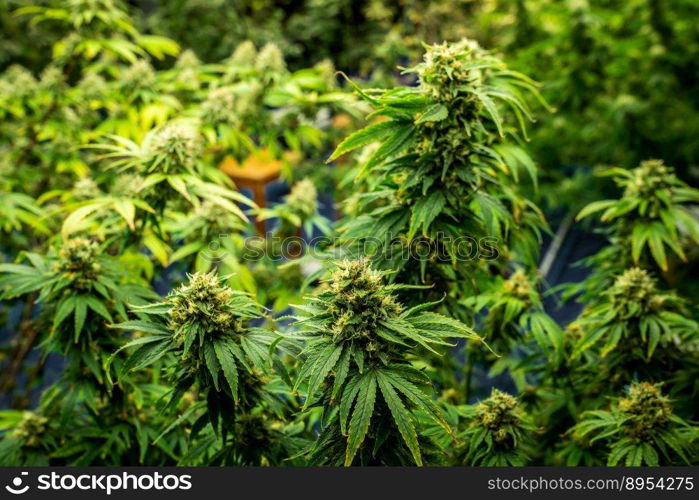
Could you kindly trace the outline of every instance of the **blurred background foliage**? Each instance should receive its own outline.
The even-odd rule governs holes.
[[[258,47],[272,41],[281,49],[291,70],[308,67],[329,58],[338,70],[379,83],[398,77],[396,66],[414,64],[422,50],[421,45],[470,37],[486,48],[498,47],[508,64],[543,83],[542,93],[557,112],[542,116],[532,135],[531,150],[547,177],[557,182],[573,204],[589,186],[568,181],[572,167],[602,163],[631,168],[646,158],[661,158],[675,167],[684,179],[697,179],[699,144],[693,139],[699,132],[699,67],[699,27],[694,21],[699,13],[699,2],[658,0],[438,0],[427,2],[412,0],[387,1],[379,0],[181,0],[163,1],[146,0],[123,2],[140,32],[165,36],[192,50],[204,62],[218,61],[229,55],[240,42],[250,39]],[[3,37],[0,53],[0,68],[16,62],[37,71],[52,57],[51,47],[62,35],[57,22],[30,23],[30,17],[11,14],[25,2],[17,0],[2,0],[0,14]],[[166,58],[155,66],[171,66],[173,58]]]

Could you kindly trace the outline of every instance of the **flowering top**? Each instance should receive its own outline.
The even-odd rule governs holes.
[[[150,158],[148,170],[153,171],[158,170],[164,173],[178,173],[189,172],[193,170],[201,152],[201,142],[197,130],[185,122],[173,122],[151,133],[146,140],[146,150],[149,154]]]
[[[649,437],[653,430],[667,423],[672,414],[672,408],[668,398],[662,394],[659,386],[646,382],[635,382],[629,387],[627,396],[619,400],[617,404],[618,410],[627,417],[624,423],[625,430],[628,435],[635,438],[642,439]]]
[[[72,284],[75,289],[86,289],[95,281],[101,269],[100,265],[97,261],[99,246],[96,242],[83,238],[74,238],[65,243],[59,252],[59,258],[55,265],[56,270],[63,274]]]

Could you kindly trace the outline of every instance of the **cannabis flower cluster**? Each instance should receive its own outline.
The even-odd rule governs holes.
[[[97,262],[97,258],[99,251],[99,246],[96,242],[83,238],[74,238],[67,241],[60,250],[58,256],[58,260],[55,265],[55,269],[71,282],[72,287],[81,290],[89,288],[98,276],[101,270],[101,265]]]
[[[291,212],[298,215],[301,220],[313,216],[317,210],[317,198],[318,194],[315,185],[311,179],[306,178],[297,182],[293,185],[289,194],[283,199]]]
[[[490,397],[480,403],[476,407],[476,412],[472,425],[480,426],[489,430],[492,434],[495,441],[499,443],[505,442],[511,434],[511,429],[517,427],[521,420],[522,415],[516,398],[504,392],[494,389]]]
[[[245,40],[236,47],[230,58],[231,65],[236,66],[253,66],[257,57],[257,50],[253,42],[249,40]]]
[[[631,315],[635,315],[656,310],[662,306],[664,302],[663,296],[657,294],[655,281],[646,270],[636,267],[627,270],[617,277],[608,292],[615,309],[625,312],[625,316]]]
[[[656,197],[658,191],[670,188],[675,184],[676,179],[673,168],[665,165],[663,160],[657,160],[654,159],[641,162],[639,166],[635,168],[631,171],[632,176],[625,186],[624,197],[638,197],[652,199]]]
[[[255,67],[260,73],[271,75],[281,73],[286,70],[286,65],[283,54],[276,44],[269,42],[263,46],[256,58]]]
[[[623,422],[624,430],[629,437],[642,440],[651,437],[654,431],[668,422],[672,415],[672,408],[668,398],[662,394],[659,386],[646,382],[635,382],[628,388],[628,395],[624,398],[620,399],[617,406],[619,411],[626,417]]]
[[[338,263],[329,284],[330,296],[327,302],[327,312],[331,315],[330,330],[334,344],[349,342],[359,345],[363,351],[370,355],[380,350],[382,343],[379,333],[382,321],[397,317],[402,311],[402,307],[387,288],[384,279],[386,273],[371,268],[367,258],[353,261],[346,260]]]
[[[535,291],[529,278],[525,272],[520,269],[512,274],[503,284],[503,290],[505,294],[528,304],[531,302],[532,295]]]
[[[220,87],[210,91],[206,99],[201,106],[202,117],[205,122],[210,123],[236,123],[236,99],[231,89],[226,87]]]
[[[153,86],[156,80],[154,69],[148,61],[144,59],[139,59],[128,68],[121,73],[120,78],[120,84],[130,91],[137,91],[147,89]]]
[[[151,159],[149,167],[150,172],[157,169],[165,173],[179,173],[192,172],[201,153],[201,142],[196,128],[184,122],[174,122],[166,125],[149,136],[146,141],[146,149]]]
[[[421,86],[430,98],[437,102],[458,106],[459,111],[471,110],[473,113],[477,108],[477,102],[473,96],[463,91],[470,86],[476,87],[482,84],[483,75],[482,65],[473,63],[484,57],[485,53],[474,40],[462,40],[461,42],[436,44],[427,47],[423,62],[416,68]]]
[[[179,345],[193,341],[188,338],[196,334],[210,338],[233,334],[242,328],[242,320],[239,312],[233,307],[232,300],[234,293],[232,289],[221,284],[218,276],[213,273],[197,273],[190,276],[188,283],[184,284],[169,295],[168,300],[171,305],[170,314],[170,324]]]

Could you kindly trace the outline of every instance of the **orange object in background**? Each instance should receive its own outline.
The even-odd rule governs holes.
[[[230,177],[239,188],[247,188],[251,190],[255,203],[262,208],[266,207],[265,188],[266,184],[280,177],[282,165],[282,161],[274,158],[268,150],[262,149],[252,154],[245,159],[242,164],[235,159],[227,156],[218,167]],[[257,231],[261,236],[265,236],[265,222],[257,218],[255,222]]]

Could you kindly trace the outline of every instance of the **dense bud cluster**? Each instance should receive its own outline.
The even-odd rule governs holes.
[[[632,178],[625,187],[624,197],[631,197],[654,198],[659,190],[670,188],[675,184],[674,180],[676,179],[673,168],[665,165],[662,160],[649,160],[641,162],[638,167],[632,170]]]
[[[276,44],[269,42],[263,46],[256,58],[255,63],[255,68],[261,73],[280,73],[286,71],[286,65],[283,54]]]
[[[190,69],[199,66],[201,62],[193,50],[187,49],[182,52],[179,56],[175,64],[175,68],[179,70]]]
[[[101,195],[101,190],[95,181],[90,177],[84,177],[75,182],[72,189],[72,195],[76,200],[81,201],[96,198]]]
[[[476,87],[482,84],[482,68],[473,63],[484,56],[484,52],[475,41],[463,40],[461,42],[437,44],[427,47],[423,63],[419,65],[417,73],[419,77],[421,86],[430,98],[437,102],[458,106],[458,111],[462,112],[468,110],[475,113],[477,102],[473,95],[465,91],[465,87],[470,86]]]
[[[517,269],[503,285],[503,288],[506,294],[525,302],[529,301],[534,290],[531,281],[525,272]]]
[[[203,121],[210,123],[234,123],[236,112],[236,101],[233,92],[228,87],[220,87],[209,92],[208,96],[201,106]]]
[[[233,292],[229,287],[221,285],[218,276],[212,273],[196,273],[190,277],[189,282],[172,292],[168,299],[172,306],[170,313],[170,323],[179,344],[184,343],[187,332],[190,328],[195,328],[211,337],[232,333],[240,329],[242,321],[230,304]]]
[[[233,66],[253,66],[257,58],[257,50],[253,42],[249,40],[245,40],[238,45],[231,56],[230,61]]]
[[[15,64],[11,66],[5,71],[0,80],[0,97],[9,98],[21,98],[30,94],[36,86],[37,82],[33,75],[24,67]]]
[[[368,259],[340,262],[331,279],[329,286],[333,295],[328,304],[328,311],[333,317],[331,324],[332,341],[336,343],[349,342],[358,342],[368,354],[380,350],[381,340],[377,333],[381,321],[397,316],[402,312],[402,307],[394,296],[385,290],[384,273],[371,268]]]
[[[663,298],[656,293],[655,281],[646,270],[635,267],[624,271],[624,273],[617,277],[609,292],[612,302],[618,310],[623,310],[631,305],[634,310],[647,311],[656,310],[663,302]]]
[[[416,144],[417,152],[429,155],[439,151],[444,158],[452,157],[461,162],[468,162],[468,158],[474,151],[474,147],[484,139],[475,135],[482,130],[487,122],[484,106],[485,101],[494,102],[492,98],[487,97],[488,79],[492,71],[503,65],[500,61],[490,56],[473,41],[465,39],[459,42],[438,44],[427,47],[423,62],[411,70],[418,74],[421,92],[437,105],[441,105],[440,110],[433,112],[439,115],[439,119],[419,117],[417,130],[418,136]]]
[[[72,282],[72,286],[78,289],[84,289],[89,287],[96,279],[101,269],[100,265],[97,261],[97,256],[99,252],[99,247],[97,243],[84,238],[75,238],[66,242],[59,252],[59,259],[56,265],[57,270]]]
[[[618,403],[618,409],[627,417],[623,424],[626,434],[633,438],[642,439],[652,436],[654,431],[668,422],[672,414],[672,408],[667,397],[661,393],[659,386],[646,382],[635,382],[629,387],[627,397],[620,399]]]
[[[293,213],[298,214],[301,218],[313,216],[316,212],[317,208],[317,198],[318,194],[315,185],[311,179],[306,178],[295,183],[292,187],[290,192],[285,198],[286,204]]]
[[[57,91],[66,85],[65,77],[61,69],[55,66],[47,66],[41,73],[39,82],[40,86],[47,90]]]
[[[83,95],[86,99],[96,99],[102,97],[107,89],[107,84],[105,79],[100,74],[92,72],[89,72],[84,75],[82,79],[78,83],[78,87]]]
[[[164,126],[148,138],[147,150],[152,156],[153,162],[150,168],[162,170],[167,173],[180,173],[193,169],[200,155],[201,149],[201,141],[196,129],[183,122],[175,122]]]
[[[219,236],[227,234],[234,229],[240,227],[240,220],[228,210],[213,202],[206,200],[195,209],[195,215],[198,220],[202,222],[207,234]]]
[[[110,193],[116,196],[131,198],[135,198],[139,196],[143,190],[143,187],[145,179],[141,176],[137,174],[125,173],[116,178],[110,190]]]
[[[495,389],[494,389],[490,397],[480,403],[476,407],[476,413],[474,424],[480,426],[487,428],[493,435],[495,441],[501,443],[505,441],[510,434],[510,429],[517,427],[521,420],[521,411],[519,408],[517,399],[510,395]]]
[[[123,71],[120,76],[121,84],[128,89],[133,90],[140,90],[152,87],[155,83],[156,79],[154,70],[150,63],[146,60],[141,59],[132,64],[131,66]]]

